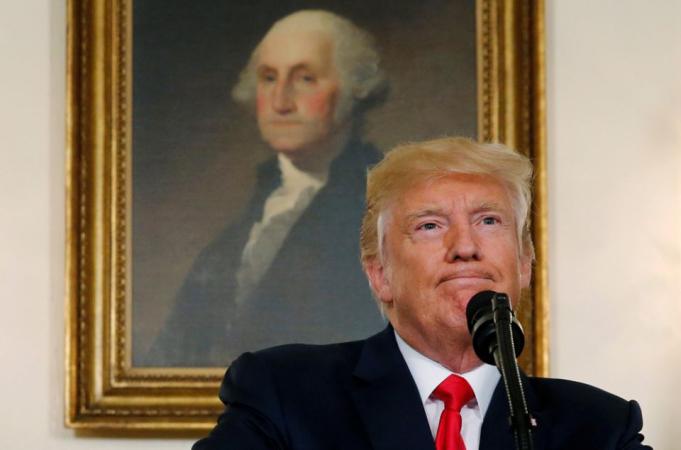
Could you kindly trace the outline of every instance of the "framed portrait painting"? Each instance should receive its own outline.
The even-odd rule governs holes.
[[[386,327],[359,264],[359,226],[363,212],[366,170],[398,143],[448,135],[462,135],[486,141],[501,141],[531,157],[536,169],[532,223],[536,254],[532,288],[523,294],[519,314],[526,330],[526,347],[520,362],[528,373],[547,375],[547,331],[543,33],[543,3],[537,0],[409,1],[351,0],[263,0],[252,2],[221,0],[70,0],[68,21],[67,294],[67,425],[77,428],[100,430],[201,431],[212,426],[221,409],[216,393],[224,371],[240,353],[291,342],[325,343],[364,338]]]

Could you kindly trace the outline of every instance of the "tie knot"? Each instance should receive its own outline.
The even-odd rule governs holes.
[[[437,386],[433,392],[434,397],[444,402],[445,406],[445,409],[451,409],[456,411],[460,411],[463,405],[467,404],[474,396],[474,392],[468,382],[463,378],[457,375],[452,374]]]

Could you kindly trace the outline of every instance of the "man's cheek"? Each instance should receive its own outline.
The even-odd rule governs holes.
[[[305,96],[304,104],[310,118],[321,119],[327,119],[331,114],[335,100],[335,94],[324,91],[315,93]]]
[[[256,96],[256,112],[258,116],[266,112],[267,103],[266,100],[265,95],[260,92],[258,92]]]

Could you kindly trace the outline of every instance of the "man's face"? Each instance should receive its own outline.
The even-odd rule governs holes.
[[[479,291],[490,290],[507,293],[514,303],[518,301],[521,288],[529,285],[531,269],[531,258],[520,251],[511,200],[504,186],[490,176],[457,174],[451,174],[416,186],[392,204],[385,219],[383,255],[383,262],[373,261],[365,266],[375,292],[382,304],[391,323],[402,337],[413,344],[423,341],[462,340],[470,341],[466,323],[466,307],[471,297]]]
[[[298,30],[288,28],[272,31],[260,45],[257,69],[257,81],[256,109],[258,123],[262,137],[275,151],[289,154],[306,153],[324,143],[334,130],[334,112],[339,93],[340,81],[333,62],[333,44],[328,34],[320,31]]]

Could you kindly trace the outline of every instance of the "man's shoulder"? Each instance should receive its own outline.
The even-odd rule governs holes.
[[[545,378],[527,378],[528,401],[532,413],[537,420],[540,429],[550,430],[550,435],[553,440],[566,443],[564,448],[615,448],[650,449],[650,447],[641,445],[643,437],[640,433],[642,425],[642,414],[638,403],[632,400],[628,401],[616,395],[589,384],[561,379]]]
[[[542,407],[548,409],[559,407],[558,411],[575,415],[583,414],[614,418],[622,415],[626,416],[631,406],[631,402],[602,389],[582,382],[553,378],[536,378],[532,377],[527,380],[533,392]]]
[[[330,177],[341,176],[347,177],[347,172],[359,172],[365,177],[367,168],[372,166],[379,162],[383,157],[383,153],[373,144],[356,138],[352,138],[341,153],[336,157],[331,166]]]
[[[533,389],[544,397],[563,397],[576,403],[587,400],[597,400],[617,402],[627,402],[622,398],[595,386],[581,382],[571,380],[556,378],[552,378],[530,377],[528,380]]]
[[[296,366],[301,365],[308,364],[312,362],[319,364],[321,362],[333,363],[339,361],[346,361],[349,359],[355,359],[366,341],[366,339],[328,344],[288,344],[276,346],[254,352],[253,354],[274,364],[291,364]]]
[[[312,376],[321,376],[325,373],[336,374],[348,373],[355,365],[361,353],[365,340],[358,340],[346,342],[320,345],[308,344],[289,344],[272,347],[257,351],[243,354],[232,364],[231,369],[238,369],[242,367],[256,367],[269,373],[276,378],[285,377],[291,374],[305,378]]]

